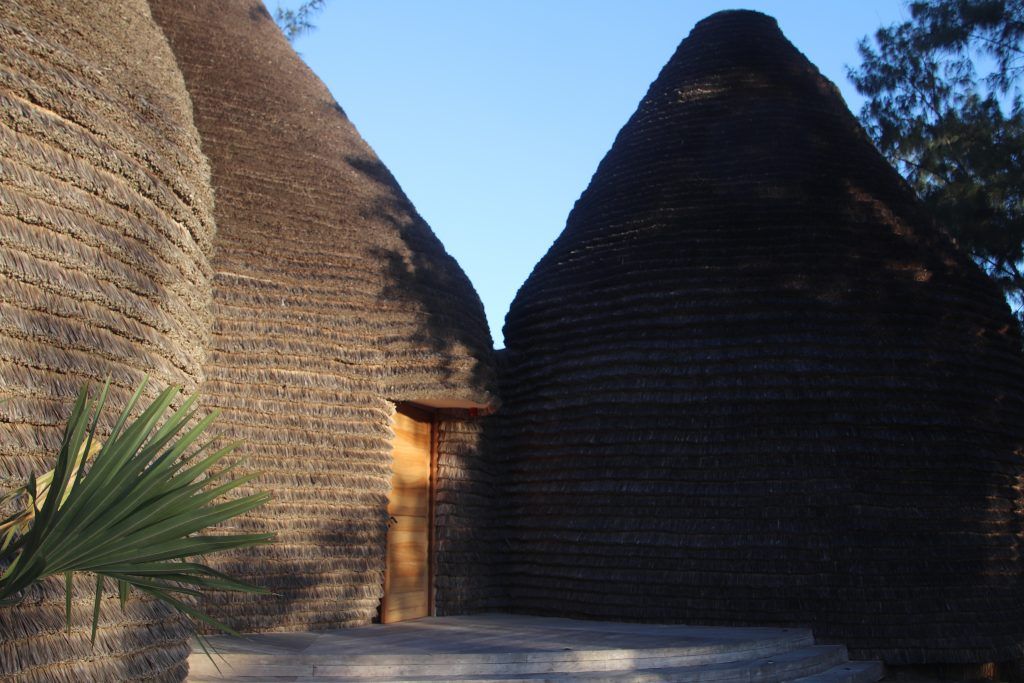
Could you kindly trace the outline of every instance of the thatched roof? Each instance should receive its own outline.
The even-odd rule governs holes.
[[[278,543],[222,565],[278,592],[281,599],[224,597],[226,617],[239,628],[254,630],[321,628],[368,623],[376,613],[381,591],[390,475],[391,401],[407,400],[446,407],[489,408],[494,404],[491,341],[480,302],[469,282],[325,88],[297,56],[258,0],[188,3],[177,0],[156,0],[151,5],[178,59],[194,103],[196,123],[213,170],[218,229],[214,264],[214,329],[205,390],[211,403],[226,409],[222,424],[245,442],[249,466],[265,473],[259,485],[273,491],[274,501],[242,522],[243,526],[278,531]]]
[[[155,12],[177,54],[195,103],[197,120],[213,169],[215,188],[219,198],[217,271],[222,282],[228,275],[265,280],[264,292],[277,298],[320,299],[336,325],[343,322],[348,334],[381,353],[386,395],[390,399],[482,407],[493,404],[491,341],[482,308],[470,282],[415,210],[385,166],[363,140],[329,92],[282,37],[260,0],[232,0],[214,3],[153,2]]]
[[[14,399],[0,408],[0,483],[22,483],[29,472],[41,473],[53,467],[64,419],[81,384],[112,378],[112,405],[120,405],[146,373],[152,377],[154,392],[172,382],[193,390],[203,379],[210,293],[208,253],[214,228],[208,166],[200,150],[188,96],[168,46],[142,0],[77,0],[73,3],[7,1],[0,3],[0,386],[0,395]],[[0,674],[24,681],[181,680],[187,671],[188,629],[176,613],[152,602],[132,600],[123,615],[113,594],[104,602],[95,650],[88,646],[93,580],[84,578],[76,593],[71,636],[63,634],[64,603],[61,585],[54,581],[29,592],[22,606],[0,609]]]
[[[723,12],[699,23],[658,76],[571,213],[564,231],[524,284],[510,310],[505,329],[510,366],[501,379],[505,416],[499,423],[509,504],[501,513],[509,545],[506,573],[513,608],[534,613],[666,621],[811,625],[819,637],[844,641],[857,653],[899,662],[1004,660],[1022,655],[1020,450],[1024,433],[1024,376],[1017,328],[998,290],[925,216],[910,190],[875,150],[833,87],[781,34],[773,18],[751,12]]]

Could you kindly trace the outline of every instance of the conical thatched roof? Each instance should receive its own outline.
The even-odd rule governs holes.
[[[210,294],[208,252],[214,230],[207,163],[200,150],[188,96],[168,46],[142,0],[79,0],[69,3],[6,0],[0,4],[0,397],[13,399],[0,407],[0,486],[7,488],[54,467],[63,422],[82,384],[112,378],[111,405],[120,406],[145,374],[150,374],[154,392],[173,382],[194,390],[203,377]],[[187,671],[189,629],[176,614],[153,602],[132,600],[123,614],[114,595],[104,601],[96,646],[89,645],[93,580],[83,577],[74,602],[72,633],[64,635],[64,592],[57,581],[31,591],[17,608],[0,608],[0,675],[4,680],[47,681],[182,680]]]
[[[275,500],[244,523],[251,527],[279,531],[278,544],[225,566],[279,592],[281,599],[232,597],[223,604],[231,623],[248,630],[319,628],[366,623],[375,615],[381,591],[390,471],[391,401],[413,401],[442,407],[487,408],[493,405],[491,343],[481,305],[471,285],[325,88],[294,53],[259,0],[209,2],[153,1],[153,9],[177,56],[194,103],[196,121],[212,166],[218,227],[214,265],[214,326],[206,392],[210,402],[225,409],[224,424],[246,443],[250,466],[265,472],[260,485],[273,491]]]
[[[1018,331],[996,287],[926,219],[909,189],[873,148],[834,88],[781,34],[773,18],[751,12],[724,12],[700,22],[678,49],[620,134],[570,215],[565,230],[522,287],[506,320],[509,369],[504,373],[501,431],[509,504],[502,514],[509,547],[507,577],[513,609],[537,613],[667,621],[812,625],[818,637],[843,640],[856,652],[899,662],[1004,660],[1021,655],[1024,627],[1020,588],[1021,474],[1024,380]]]

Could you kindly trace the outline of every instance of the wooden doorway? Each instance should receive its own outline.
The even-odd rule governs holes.
[[[388,513],[391,519],[388,528],[384,592],[381,608],[381,623],[390,623],[429,616],[431,612],[432,596],[431,546],[433,519],[433,473],[435,434],[433,418],[430,413],[410,406],[399,405],[392,426],[395,436],[392,451],[393,457],[392,490],[389,498]]]

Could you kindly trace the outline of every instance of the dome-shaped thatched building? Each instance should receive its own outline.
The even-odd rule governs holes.
[[[924,217],[912,193],[872,146],[834,88],[782,35],[772,18],[752,12],[724,12],[702,21],[682,43],[622,131],[568,218],[567,226],[517,295],[506,321],[507,367],[502,373],[503,416],[498,427],[506,487],[500,522],[508,541],[504,579],[512,609],[540,614],[697,623],[810,625],[819,637],[844,641],[855,653],[903,663],[1004,660],[1020,656],[1024,636],[1020,544],[1024,377],[1017,329],[997,288]]]
[[[78,0],[72,3],[5,1],[0,3],[0,396],[12,399],[0,408],[0,489],[53,468],[66,416],[81,385],[111,377],[111,403],[121,405],[147,373],[154,391],[171,382],[193,390],[201,383],[209,330],[210,271],[207,257],[214,230],[208,167],[192,122],[191,105],[169,47],[142,0]],[[180,680],[187,671],[189,629],[176,613],[152,601],[132,598],[123,613],[114,594],[104,600],[95,649],[90,646],[93,580],[83,576],[73,604],[71,633],[64,635],[64,589],[57,580],[28,591],[22,605],[0,609],[0,679],[36,682]]]
[[[474,599],[473,544],[473,505],[452,507],[480,485],[462,442],[473,444],[478,427],[455,418],[494,407],[492,345],[480,301],[469,282],[328,92],[292,50],[260,0],[188,3],[177,0],[153,0],[153,12],[176,54],[194,104],[195,120],[212,167],[218,229],[214,252],[213,333],[205,389],[207,403],[224,409],[222,425],[247,444],[247,466],[265,472],[257,486],[271,490],[275,500],[242,523],[250,528],[278,532],[278,542],[221,564],[224,569],[270,588],[279,598],[226,595],[218,612],[239,629],[267,631],[367,624],[377,615],[384,588],[384,620],[452,608]],[[405,519],[395,498],[411,478],[423,483],[429,478],[434,486],[415,495],[419,517]],[[419,439],[428,460],[412,463],[404,446],[396,446],[392,463],[392,439]],[[417,553],[416,559],[394,557],[392,539]],[[393,424],[394,404],[417,404]],[[385,577],[385,557],[402,575]]]

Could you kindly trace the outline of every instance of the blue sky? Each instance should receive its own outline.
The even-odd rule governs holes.
[[[901,0],[747,0],[741,4],[696,0],[329,0],[315,19],[317,29],[295,40],[296,49],[327,86],[473,283],[483,300],[497,348],[503,347],[501,327],[515,293],[564,226],[567,215],[614,139],[660,70],[696,22],[717,10],[737,8],[755,9],[773,15],[788,38],[837,85],[855,113],[862,101],[846,77],[845,66],[858,64],[857,40],[908,15]],[[295,7],[296,0],[284,0],[282,6]],[[276,0],[264,0],[273,12]]]

